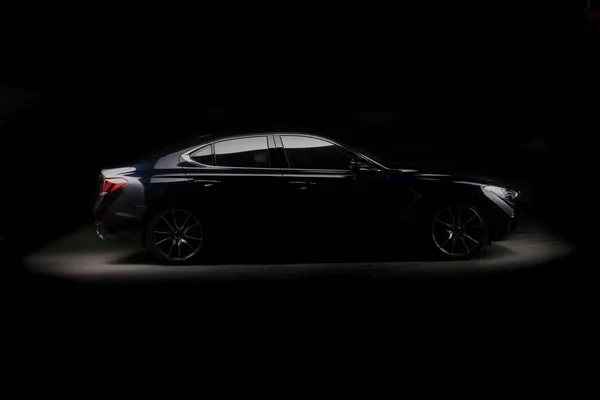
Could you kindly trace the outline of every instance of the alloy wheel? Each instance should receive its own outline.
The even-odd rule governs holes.
[[[202,249],[203,241],[203,230],[199,220],[190,212],[183,210],[169,210],[159,215],[153,224],[151,237],[154,248],[165,258],[172,261],[183,261],[188,260],[195,256]]]
[[[449,256],[456,257],[466,257],[471,255],[477,251],[487,240],[487,230],[483,219],[479,212],[474,208],[468,205],[447,206],[435,215],[432,226],[432,234],[434,242],[438,249],[443,253]]]

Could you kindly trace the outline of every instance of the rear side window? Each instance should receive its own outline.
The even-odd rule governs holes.
[[[199,163],[207,165],[214,165],[213,158],[212,145],[207,145],[195,151],[189,155],[191,159]]]
[[[268,168],[271,166],[267,141],[267,136],[262,137],[253,137],[227,140],[215,143],[214,145],[215,161],[215,165],[219,166],[234,167],[261,168]]]

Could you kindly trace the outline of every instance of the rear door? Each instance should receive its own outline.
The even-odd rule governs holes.
[[[186,174],[193,184],[194,202],[204,209],[202,213],[208,216],[215,229],[232,237],[253,239],[259,234],[267,233],[270,229],[272,207],[269,206],[280,190],[282,182],[282,174],[278,166],[272,135],[263,134],[227,138],[213,142],[189,154],[188,158],[200,165],[186,168]]]

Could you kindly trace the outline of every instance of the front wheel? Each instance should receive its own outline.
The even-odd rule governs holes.
[[[169,264],[182,264],[192,260],[202,251],[204,239],[204,229],[199,219],[190,211],[179,209],[169,209],[157,213],[151,220],[148,225],[146,243],[147,248],[153,256],[162,262]]]
[[[471,257],[479,253],[488,241],[489,232],[488,226],[482,213],[474,206],[467,204],[456,204],[441,208],[434,214],[431,223],[431,237],[438,254],[447,259],[463,259]]]

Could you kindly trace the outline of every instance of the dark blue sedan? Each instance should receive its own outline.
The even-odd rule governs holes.
[[[511,227],[516,225],[515,210],[519,193],[487,178],[402,168],[369,152],[352,148],[323,137],[301,133],[261,133],[255,134],[202,136],[173,150],[131,166],[102,170],[99,178],[98,197],[94,209],[97,234],[102,239],[118,239],[139,243],[163,263],[176,264],[188,262],[201,255],[206,247],[235,238],[251,237],[268,232],[280,238],[299,234],[341,238],[345,236],[377,238],[396,234],[417,241],[438,256],[451,259],[462,259],[476,255],[486,244],[503,239]]]

